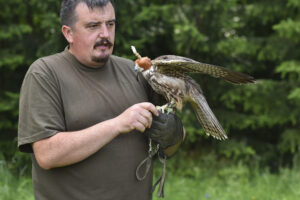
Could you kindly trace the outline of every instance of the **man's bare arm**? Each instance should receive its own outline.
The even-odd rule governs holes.
[[[96,152],[120,134],[127,133],[135,129],[141,132],[144,132],[146,128],[150,127],[152,122],[152,113],[158,116],[158,112],[154,105],[150,103],[140,103],[132,106],[115,118],[102,122],[88,128],[79,131],[69,132],[60,132],[53,136],[33,143],[33,150],[38,163],[43,169],[48,169],[70,165],[82,161]]]

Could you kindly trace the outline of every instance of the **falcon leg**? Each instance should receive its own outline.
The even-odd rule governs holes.
[[[167,109],[168,104],[167,104],[160,106],[156,106],[157,109],[163,113],[165,113],[165,112]]]
[[[164,105],[160,106],[156,106],[157,109],[163,113],[167,112],[167,114],[175,112],[174,109],[176,105],[177,104],[173,101],[170,102]]]

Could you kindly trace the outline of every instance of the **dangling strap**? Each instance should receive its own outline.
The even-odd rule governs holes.
[[[166,172],[166,157],[165,155],[162,159],[159,155],[159,159],[162,164],[163,164],[162,167],[162,174],[160,178],[156,181],[152,188],[152,194],[155,190],[157,185],[160,184],[159,187],[157,194],[157,197],[164,197],[164,187]]]
[[[149,148],[148,155],[137,167],[136,172],[136,176],[139,181],[140,181],[144,180],[149,172],[150,168],[151,168],[152,158],[157,152],[159,148],[157,147],[153,152],[152,149],[152,141],[153,140],[149,139]],[[144,174],[145,175],[140,175],[140,171],[142,167],[145,163],[146,164],[146,168]]]
[[[153,152],[152,147],[152,141],[153,140],[149,139],[149,148],[148,155],[137,167],[136,172],[136,176],[139,181],[140,181],[144,180],[149,172],[150,168],[151,168],[152,158],[158,151],[159,149],[159,144],[154,150]],[[157,195],[159,197],[164,197],[164,187],[166,172],[166,162],[167,158],[164,154],[162,158],[159,153],[158,156],[158,157],[160,161],[162,164],[162,174],[160,178],[156,181],[152,188],[152,194],[155,190],[157,185],[159,184],[159,187]],[[145,163],[146,164],[146,168],[144,174],[145,175],[140,175],[140,171],[142,167]]]

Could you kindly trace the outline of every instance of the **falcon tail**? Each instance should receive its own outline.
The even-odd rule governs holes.
[[[201,90],[197,83],[197,85],[199,89],[194,88],[196,87],[191,86],[190,93],[190,97],[192,98],[190,101],[192,105],[198,120],[204,129],[206,134],[212,136],[217,139],[222,140],[228,139],[227,138],[227,136],[224,130],[220,124],[212,111],[209,106],[204,96],[201,91]],[[191,83],[189,83],[193,85],[195,84]]]

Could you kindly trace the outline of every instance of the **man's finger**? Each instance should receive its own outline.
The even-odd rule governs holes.
[[[149,125],[149,123],[148,119],[142,116],[141,116],[137,119],[139,123],[141,123],[146,129]]]
[[[145,102],[140,104],[144,109],[148,110],[154,114],[156,116],[160,115],[159,114],[157,108],[151,103]]]
[[[145,128],[144,124],[143,124],[140,122],[136,122],[135,127],[135,129],[139,131],[140,132],[144,132],[146,128]]]
[[[152,123],[152,119],[153,121],[152,117],[152,113],[148,110],[143,110],[141,113],[142,116],[147,120],[147,124],[148,124],[147,128],[150,128]]]

